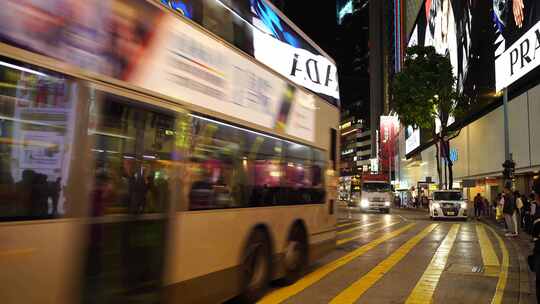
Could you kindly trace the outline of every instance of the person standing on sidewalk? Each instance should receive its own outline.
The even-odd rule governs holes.
[[[506,236],[513,237],[518,235],[517,211],[517,208],[515,198],[509,186],[505,186],[504,191],[504,199],[503,212],[506,224],[508,228],[508,232],[504,235]]]
[[[522,224],[522,222],[524,211],[523,209],[524,205],[521,194],[520,195],[519,191],[515,191],[514,194],[515,201],[516,203],[517,213],[518,229],[523,227]]]
[[[488,217],[488,218],[492,216],[491,215],[492,212],[489,200],[485,197],[483,198],[484,214],[484,215]]]
[[[482,212],[483,203],[483,199],[480,193],[478,193],[475,197],[473,203],[474,203],[475,217],[478,218],[479,218]]]
[[[535,181],[533,188],[534,195],[534,199],[531,203],[531,211],[535,211],[532,214],[532,221],[531,234],[533,239],[534,245],[533,253],[528,258],[529,268],[536,273],[536,293],[537,303],[540,303],[540,181]]]
[[[526,233],[530,234],[533,213],[531,213],[532,206],[534,203],[534,199],[531,199],[530,196],[528,198],[525,194],[524,196],[523,194],[522,199],[524,205],[522,211],[523,209],[523,228]]]

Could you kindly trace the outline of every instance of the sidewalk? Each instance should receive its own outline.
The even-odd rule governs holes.
[[[528,255],[531,254],[534,245],[531,241],[531,236],[522,230],[521,229],[518,237],[512,238],[504,237],[504,230],[503,232],[504,225],[495,221],[495,219],[486,217],[481,217],[479,221],[489,225],[495,229],[505,240],[506,244],[512,246],[514,250],[513,251],[518,253],[519,269],[519,281],[520,279],[519,289],[520,295],[519,304],[529,304],[536,303],[536,296],[535,298],[536,290],[536,277],[535,273],[530,271],[528,266],[527,259]]]

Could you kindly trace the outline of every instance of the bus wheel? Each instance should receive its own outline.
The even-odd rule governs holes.
[[[239,296],[239,302],[244,303],[254,303],[264,294],[268,287],[271,279],[271,253],[270,240],[267,232],[262,229],[255,229],[252,233],[245,249],[242,267],[242,282],[243,290],[242,295]]]
[[[308,244],[306,228],[300,223],[295,223],[289,234],[288,243],[284,255],[283,262],[284,260],[285,275],[282,281],[286,284],[291,284],[298,280],[303,275],[308,263]]]

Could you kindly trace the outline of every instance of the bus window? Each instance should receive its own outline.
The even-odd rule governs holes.
[[[191,156],[188,164],[189,194],[190,209],[194,210],[237,207],[241,207],[242,199],[234,192],[238,191],[238,187],[243,180],[240,172],[242,165],[240,154],[243,139],[240,130],[200,118],[192,118],[192,130],[193,137],[190,149]]]
[[[83,282],[83,303],[131,303],[140,298],[145,299],[140,303],[158,303],[161,295],[165,241],[166,219],[164,213],[168,210],[170,177],[174,166],[172,158],[175,144],[175,116],[170,116],[139,107],[137,103],[122,97],[100,92],[96,102],[90,106],[90,126],[89,133],[93,144],[89,152],[94,160],[94,180],[90,195],[90,216],[86,249],[85,274]]]
[[[70,164],[74,139],[76,98],[78,94],[76,85],[69,79],[59,74],[30,65],[0,57],[0,221],[40,219],[66,216],[72,206],[63,191],[70,178]]]
[[[291,142],[204,118],[194,117],[192,121],[193,138],[190,150],[191,154],[188,169],[190,210],[254,207],[281,205],[324,203],[325,194],[324,187],[325,153],[307,146]]]
[[[314,164],[313,165],[312,194],[313,192],[312,199],[312,203],[325,203],[326,196],[325,185],[325,176],[327,164],[327,158],[325,157],[326,153],[322,150],[314,149],[313,154],[314,158],[313,159]]]
[[[91,151],[95,164],[95,186],[92,192],[92,216],[99,216],[109,214],[126,214],[159,213],[165,212],[168,204],[169,190],[168,182],[172,165],[172,155],[174,147],[174,118],[169,116],[137,108],[129,104],[122,98],[108,94],[104,94],[104,100],[95,106],[91,114],[95,127],[89,131],[93,138],[94,145]]]

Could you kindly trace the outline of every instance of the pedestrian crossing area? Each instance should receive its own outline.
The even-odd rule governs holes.
[[[504,239],[491,226],[475,221],[467,222],[419,221],[409,220],[397,215],[371,215],[359,214],[356,218],[341,218],[336,225],[337,247],[335,251],[312,266],[306,275],[293,284],[285,287],[275,287],[258,302],[263,304],[274,303],[405,303],[409,304],[430,303],[515,303],[516,292],[508,291],[516,286],[509,286],[509,277],[518,268],[509,256],[509,249]]]

